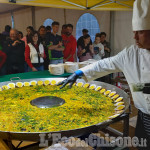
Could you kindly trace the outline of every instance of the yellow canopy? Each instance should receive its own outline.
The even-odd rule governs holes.
[[[88,10],[121,10],[132,10],[134,0],[16,0],[16,3],[12,3],[15,4],[23,5],[38,6],[49,7],[62,8],[71,9]],[[0,0],[0,3],[11,3],[7,1],[9,0]]]

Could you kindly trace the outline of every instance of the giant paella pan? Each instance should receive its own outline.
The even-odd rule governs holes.
[[[17,81],[7,82],[1,82],[0,85],[0,138],[5,139],[11,138],[11,140],[15,139],[18,140],[39,141],[39,133],[60,133],[64,136],[80,136],[88,133],[93,131],[99,127],[112,122],[112,120],[118,117],[122,114],[128,109],[130,102],[129,96],[122,90],[112,85],[101,82],[93,81],[86,84],[84,80],[80,79],[74,84],[73,88],[69,89],[68,87],[61,89],[56,84],[65,78],[39,78],[37,79],[29,79]],[[39,97],[43,97],[43,100],[39,99]]]

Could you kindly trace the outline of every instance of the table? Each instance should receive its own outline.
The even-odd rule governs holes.
[[[19,77],[20,79],[24,79],[39,78],[55,78],[64,77],[68,77],[68,76],[72,74],[70,73],[65,73],[61,75],[54,75],[50,74],[50,72],[46,70],[46,71],[31,72],[22,73],[14,74],[7,75],[3,76],[0,76],[0,82],[10,81],[11,78],[15,77]]]

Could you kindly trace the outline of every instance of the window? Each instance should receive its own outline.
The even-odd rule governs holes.
[[[45,20],[43,25],[46,27],[47,26],[51,26],[53,21],[52,19],[47,19]]]
[[[98,22],[95,16],[89,13],[86,13],[82,15],[79,19],[76,26],[76,39],[78,39],[81,35],[82,37],[82,29],[87,29],[89,32],[89,34],[91,37],[92,42],[94,42],[96,33],[100,33],[99,23]]]

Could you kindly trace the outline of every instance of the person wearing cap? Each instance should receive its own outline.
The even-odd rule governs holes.
[[[140,141],[142,137],[146,142],[147,146],[145,147],[139,147],[139,149],[144,150],[144,149],[149,150],[150,148],[150,90],[147,90],[147,93],[141,92],[134,92],[132,86],[133,84],[142,83],[150,83],[150,8],[150,0],[136,0],[134,3],[133,11],[132,26],[133,26],[134,38],[136,43],[125,49],[115,56],[108,58],[106,58],[90,65],[85,67],[78,70],[70,76],[65,80],[59,83],[58,85],[63,85],[59,88],[63,88],[66,84],[70,83],[70,88],[76,80],[81,76],[83,76],[87,81],[91,81],[98,78],[114,72],[123,72],[130,87],[134,102],[135,106],[138,110],[138,116],[135,134],[139,141]]]

